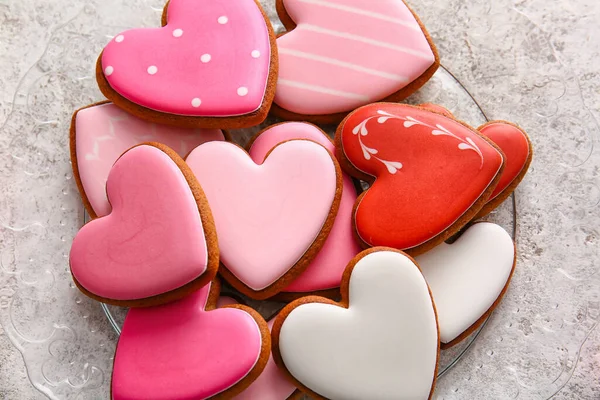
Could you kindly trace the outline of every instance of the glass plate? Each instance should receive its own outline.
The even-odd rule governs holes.
[[[487,118],[475,100],[458,80],[442,66],[424,87],[406,101],[412,104],[418,104],[428,102],[439,104],[447,108],[458,118],[470,124],[476,128],[486,122]],[[485,329],[485,323],[475,331],[467,338],[459,344],[441,352],[438,376],[442,376],[460,360],[477,338],[481,329]],[[516,215],[514,197],[511,197],[485,219],[502,225],[515,239],[514,231]],[[103,309],[112,327],[119,333],[127,310],[119,307],[102,304]],[[238,144],[244,146],[254,133],[270,125],[281,121],[275,118],[270,119],[258,127],[242,130],[232,131],[232,136]],[[254,306],[266,319],[282,307],[282,303],[252,301],[239,294],[236,295],[245,299],[249,304]],[[328,126],[320,126],[332,136],[336,127]]]

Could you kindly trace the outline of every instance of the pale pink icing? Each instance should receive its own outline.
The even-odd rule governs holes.
[[[231,273],[253,290],[261,290],[273,284],[286,273],[310,247],[320,232],[329,214],[336,192],[336,169],[330,154],[325,148],[313,142],[301,140],[287,142],[275,148],[262,165],[255,164],[246,152],[234,145],[226,142],[210,142],[197,147],[186,160],[201,184],[210,203],[216,225],[222,262]]]
[[[111,87],[122,96],[144,107],[165,113],[194,116],[233,116],[254,112],[261,106],[265,92],[269,73],[271,52],[268,28],[261,12],[253,0],[170,0],[166,26],[162,28],[129,30],[118,35],[105,48],[102,57],[102,70]]]
[[[110,103],[95,106],[78,111],[76,117],[76,153],[79,176],[87,198],[97,216],[104,216],[110,213],[111,208],[106,195],[106,183],[110,170],[114,163],[127,149],[144,142],[158,142],[167,145],[183,157],[193,149],[204,142],[216,140],[224,140],[223,132],[219,130],[187,129],[161,125],[150,123],[133,116]]]
[[[349,261],[361,251],[354,237],[351,219],[353,207],[357,197],[353,182],[347,175],[343,173],[343,190],[339,210],[327,240],[315,259],[311,263],[308,268],[285,289],[286,292],[308,292],[328,289],[339,287],[342,275]],[[307,139],[317,142],[334,154],[335,148],[331,140],[323,134],[321,130],[311,124],[291,122],[277,125],[261,133],[253,143],[249,151],[250,155],[255,162],[260,163],[271,149],[280,143],[294,139]]]
[[[114,210],[108,215],[92,221],[85,225],[74,238],[70,255],[71,271],[78,282],[90,292],[101,297],[119,300],[140,299],[169,292],[190,282],[202,275],[207,269],[208,255],[203,226],[194,196],[182,172],[171,158],[157,148],[146,144],[129,150],[116,162],[109,175],[107,185],[107,193]]]
[[[280,107],[300,114],[317,115],[349,111],[360,106],[386,97],[400,90],[423,74],[435,61],[434,54],[419,24],[402,0],[373,1],[355,0],[283,0],[285,9],[297,26],[293,31],[277,39],[279,51],[279,78],[275,101]]]
[[[229,308],[205,311],[210,284],[180,301],[157,307],[132,309],[127,314],[115,356],[112,384],[113,400],[194,400],[205,399],[222,392],[242,380],[254,367],[261,353],[262,340],[260,330],[255,320],[243,310]]]

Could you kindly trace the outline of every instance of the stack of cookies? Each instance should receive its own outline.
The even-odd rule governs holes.
[[[277,10],[287,32],[277,38],[261,6],[253,0],[170,0],[164,8],[161,28],[128,30],[112,38],[96,62],[99,87],[108,100],[76,110],[71,125],[71,160],[82,200],[92,220],[76,234],[69,257],[74,282],[85,295],[104,303],[129,307],[115,355],[111,389],[113,400],[157,400],[226,399],[281,400],[308,395],[317,399],[430,399],[434,391],[440,350],[459,343],[482,324],[504,295],[515,267],[515,246],[509,234],[497,224],[478,222],[506,199],[526,174],[532,155],[530,140],[517,125],[496,120],[476,129],[454,118],[449,110],[435,104],[409,105],[400,102],[423,85],[440,66],[436,49],[420,21],[402,0],[277,0]],[[249,299],[290,302],[269,321],[236,297],[221,296],[221,281]],[[287,121],[261,130],[244,148],[232,143],[238,130],[260,125],[270,114]],[[333,140],[317,124],[338,124]]]

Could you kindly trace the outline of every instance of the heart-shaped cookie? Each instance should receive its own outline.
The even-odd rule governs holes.
[[[270,356],[264,369],[258,378],[247,388],[241,393],[233,398],[235,400],[278,400],[295,399],[301,397],[301,392],[291,383],[277,366]],[[225,296],[221,296],[216,303],[219,308],[229,305],[239,304],[239,301],[231,297]],[[266,322],[270,331],[273,328],[274,318]]]
[[[406,97],[423,85],[439,67],[439,58],[430,37],[416,16],[402,0],[373,1],[357,0],[277,0],[277,11],[288,32],[277,39],[279,55],[279,77],[272,112],[285,119],[304,120],[323,123],[339,122],[349,112],[358,107],[380,100],[398,101]]]
[[[104,216],[110,213],[111,208],[106,193],[106,182],[111,168],[117,159],[128,149],[144,142],[157,142],[167,145],[183,157],[189,153],[192,149],[205,142],[225,139],[222,130],[211,130],[187,129],[149,123],[125,112],[109,102],[103,102],[85,107],[76,111],[73,116],[70,133],[71,158],[74,175],[82,198],[87,211],[94,218]]]
[[[259,4],[253,0],[172,0],[167,4],[162,28],[128,30],[118,35],[106,46],[97,63],[97,80],[104,95],[120,107],[141,118],[151,121],[187,127],[238,128],[256,125],[265,119],[272,101],[277,73],[277,53],[272,26]]]
[[[360,108],[349,115],[339,126],[336,135],[336,150],[342,166],[349,174],[374,183],[357,200],[354,215],[355,229],[364,246],[388,246],[407,251],[414,255],[419,254],[442,242],[458,231],[477,214],[486,202],[499,180],[502,172],[503,156],[500,150],[474,130],[447,116],[409,105],[386,103],[377,103]]]
[[[214,309],[219,292],[219,284],[215,281],[179,301],[156,307],[132,309],[127,314],[116,350],[112,379],[112,400],[206,399],[215,397],[230,398],[246,389],[261,373],[267,363],[270,352],[270,338],[267,324],[258,313],[247,307],[239,305],[231,305],[218,309]]]
[[[351,221],[352,209],[357,197],[356,190],[349,175],[343,174],[343,186],[339,210],[328,237],[319,253],[304,272],[299,276],[281,293],[279,297],[295,297],[312,292],[318,292],[327,296],[337,296],[342,275],[348,262],[360,252],[360,248],[353,234],[353,229]],[[334,146],[330,138],[316,126],[306,123],[289,122],[273,126],[261,132],[252,139],[248,152],[253,160],[257,163],[262,163],[270,150],[279,144],[289,140],[300,139],[306,139],[314,141],[322,145],[331,152],[335,152]]]
[[[178,299],[207,284],[216,274],[219,263],[216,230],[208,204],[200,186],[189,169],[180,157],[166,146],[158,144],[143,144],[129,150],[117,160],[110,172],[106,187],[108,198],[112,206],[112,213],[87,223],[74,238],[70,254],[70,267],[75,282],[85,295],[106,303],[130,307],[161,304]]]
[[[498,184],[485,205],[478,214],[476,218],[485,216],[503,202],[513,192],[524,177],[532,160],[533,152],[531,141],[526,133],[518,126],[510,122],[498,120],[488,122],[477,129],[481,134],[485,136],[501,149],[504,155],[504,168]],[[441,106],[429,103],[418,105],[420,107],[443,114],[453,119],[452,113],[448,110]]]
[[[340,304],[321,297],[311,296],[298,299],[284,308],[276,319],[272,333],[274,360],[301,389],[320,398],[356,400],[373,399],[427,399],[431,397],[435,383],[439,350],[439,339],[434,304],[425,280],[413,260],[401,252],[386,248],[374,248],[361,253],[348,265],[341,287],[343,300]]]
[[[219,271],[229,283],[244,294],[259,300],[274,296],[290,284],[293,279],[306,269],[323,245],[336,217],[341,195],[341,172],[334,156],[322,146],[308,140],[295,140],[286,142],[274,148],[262,164],[256,164],[244,150],[233,144],[225,142],[211,142],[203,144],[191,152],[186,161],[204,189],[215,219],[223,268]]]
[[[516,262],[516,250],[510,235],[501,227],[493,223],[481,222],[471,226],[452,244],[443,243],[424,254],[417,257],[416,260],[429,286],[436,305],[442,347],[446,348],[458,343],[480,326],[499,303],[508,287]]]
[[[532,145],[528,136],[521,128],[509,122],[503,121],[491,121],[477,129],[479,132],[494,142],[503,152],[505,156],[505,167],[498,185],[492,193],[487,203],[479,213],[479,217],[485,216],[503,202],[513,192],[524,177],[527,172],[533,156],[533,152]]]

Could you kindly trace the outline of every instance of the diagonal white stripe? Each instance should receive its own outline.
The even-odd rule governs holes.
[[[279,54],[283,54],[316,61],[349,69],[380,77],[404,83],[410,80],[405,76],[385,72],[342,61],[336,59],[296,50],[279,47]]]
[[[377,19],[398,24],[417,31],[421,31],[420,27],[416,21],[407,21],[400,19],[391,17],[387,15],[354,7],[333,3],[328,1],[320,0],[298,0],[304,3],[313,4],[325,7],[339,10],[352,13],[363,16],[371,17]]]
[[[308,84],[296,81],[285,79],[278,79],[278,85],[283,85],[312,91],[327,94],[351,99],[355,99],[363,101],[368,101],[370,100],[368,96],[358,94],[354,93],[341,91],[320,86]]]
[[[301,29],[314,32],[351,40],[365,43],[406,53],[433,62],[434,60],[433,54],[417,51],[409,48],[388,43],[353,34],[332,30],[309,24],[301,24],[297,26],[296,30]]]

